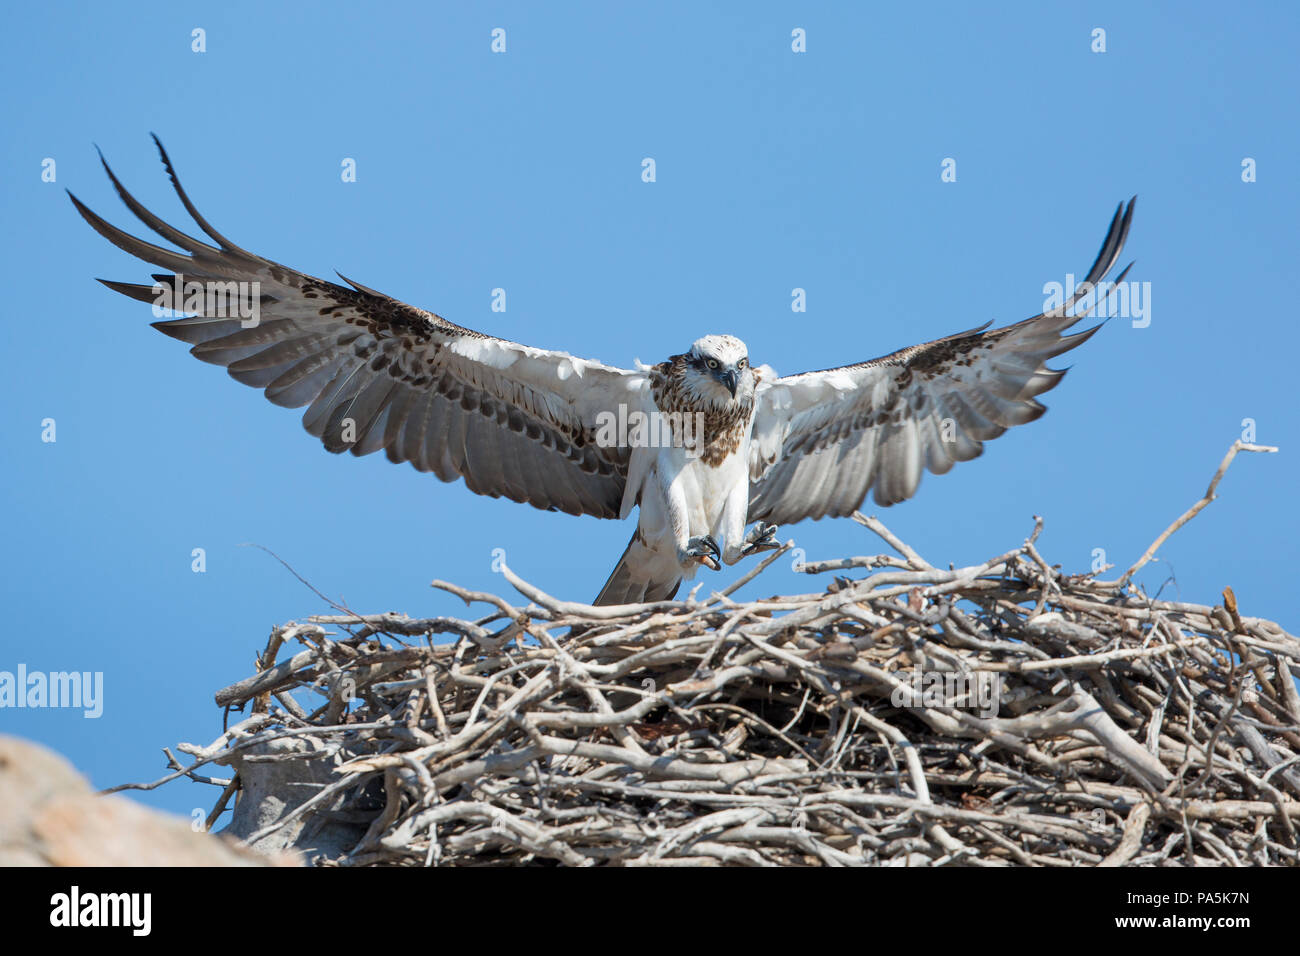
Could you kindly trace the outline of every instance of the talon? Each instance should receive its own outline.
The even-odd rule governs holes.
[[[763,551],[776,550],[780,545],[775,539],[777,527],[763,522],[758,522],[746,537],[746,545],[742,552],[742,558]]]
[[[683,552],[685,558],[694,559],[713,570],[720,570],[720,563],[721,551],[713,535],[707,535],[693,537],[687,541],[687,545]]]

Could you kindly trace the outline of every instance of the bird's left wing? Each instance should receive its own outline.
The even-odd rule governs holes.
[[[102,280],[108,287],[140,301],[158,304],[160,293],[194,282],[199,294],[170,300],[170,309],[193,316],[154,323],[162,332],[191,344],[196,358],[225,367],[235,380],[260,389],[276,405],[307,408],[302,424],[331,451],[363,455],[383,449],[392,462],[405,461],[446,481],[461,479],[475,492],[575,514],[618,517],[628,470],[629,449],[601,439],[601,416],[625,402],[636,408],[644,391],[645,374],[507,341],[468,329],[346,279],[351,288],[309,276],[246,251],[216,232],[192,205],[159,142],[163,162],[183,205],[211,241],[201,241],[167,224],[139,203],[103,164],[123,202],[147,226],[182,252],[139,239],[109,224],[72,196],[78,211],[95,230],[125,251],[176,274],[155,275],[156,286]],[[256,307],[255,323],[233,310],[247,295]]]
[[[1037,419],[1046,409],[1034,397],[1054,387],[1066,372],[1047,368],[1045,361],[1085,342],[1099,326],[1069,335],[1062,335],[1125,279],[1127,268],[1109,285],[1100,285],[1119,259],[1129,229],[1133,200],[1117,209],[1099,253],[1086,278],[1060,307],[1012,325],[990,331],[984,326],[858,364],[760,382],[750,459],[751,492],[748,520],[779,524],[853,513],[874,487],[874,500],[883,507],[908,499],[917,489],[924,468],[941,475],[955,463],[980,456],[985,441],[998,437],[1009,427]],[[1086,307],[1071,311],[1086,297]]]

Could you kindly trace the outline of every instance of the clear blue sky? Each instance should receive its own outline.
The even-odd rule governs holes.
[[[137,197],[186,230],[147,133],[161,136],[198,207],[235,242],[311,274],[342,273],[467,326],[617,364],[661,360],[709,331],[741,335],[754,358],[787,373],[858,360],[985,322],[1012,322],[1042,310],[1044,284],[1087,269],[1118,200],[1140,195],[1127,253],[1151,291],[1149,328],[1118,317],[1066,362],[1074,371],[1046,398],[1047,416],[990,444],[983,458],[924,481],[917,497],[880,517],[936,563],[970,563],[1015,546],[1043,514],[1042,552],[1071,571],[1087,570],[1097,547],[1122,568],[1198,496],[1247,417],[1281,455],[1239,457],[1212,506],[1171,541],[1143,581],[1206,603],[1233,585],[1243,612],[1296,625],[1297,456],[1295,287],[1298,219],[1297,8],[1290,4],[732,4],[85,4],[13,6],[0,42],[3,85],[4,375],[0,384],[5,512],[0,669],[103,671],[107,694],[101,719],[60,711],[0,711],[0,728],[51,744],[103,786],[161,775],[160,746],[211,741],[221,727],[212,692],[249,674],[271,626],[327,608],[251,541],[277,551],[320,590],[363,611],[464,612],[427,585],[434,577],[506,592],[490,553],[504,547],[510,567],[558,596],[591,599],[627,541],[628,525],[540,512],[372,458],[332,457],[300,429],[299,413],[277,408],[149,327],[150,308],[107,291],[93,277],[146,282],[151,269],[110,246],[78,219],[63,189],[139,234],[97,164],[96,142]],[[882,551],[870,533],[845,519],[782,528],[814,559]],[[216,792],[182,782],[140,799],[181,812],[210,805]],[[783,564],[752,590],[811,589]],[[807,289],[807,314],[790,312],[792,288]],[[207,549],[207,573],[191,573],[193,548]],[[642,158],[656,159],[657,183],[641,182]],[[506,29],[507,53],[490,52],[494,27]],[[344,157],[357,160],[357,183],[340,181]],[[957,160],[957,182],[941,183],[941,161]],[[191,29],[206,30],[206,53],[191,52]],[[507,312],[490,311],[495,287],[507,289]],[[795,27],[806,29],[807,53],[790,51]],[[44,418],[56,420],[57,442],[40,441]],[[1257,182],[1242,182],[1243,158],[1257,161]],[[1090,51],[1096,27],[1106,29],[1106,53]],[[56,183],[42,182],[43,159],[55,159]]]

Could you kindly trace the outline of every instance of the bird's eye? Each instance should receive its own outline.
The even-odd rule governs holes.
[[[747,358],[742,358],[738,363],[738,368],[743,369],[747,367],[748,363]]]
[[[713,369],[718,368],[718,362],[713,359],[708,359],[707,364],[708,368]]]

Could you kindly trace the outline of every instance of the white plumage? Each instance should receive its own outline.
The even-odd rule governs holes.
[[[109,224],[71,197],[85,221],[114,244],[175,274],[155,275],[155,282],[245,283],[256,291],[257,323],[201,306],[188,317],[154,323],[159,330],[193,345],[191,352],[286,407],[306,407],[302,424],[332,452],[377,453],[482,493],[563,512],[615,519],[640,507],[637,531],[596,602],[608,604],[668,599],[703,564],[713,569],[775,546],[775,525],[855,511],[870,491],[878,504],[889,505],[913,496],[925,469],[939,474],[982,453],[984,442],[1046,411],[1036,399],[1064,376],[1044,362],[1086,341],[1097,329],[1063,334],[1090,310],[1073,310],[1116,264],[1127,236],[1134,204],[1121,205],[1085,282],[1059,308],[998,330],[974,329],[853,365],[779,378],[769,366],[751,367],[745,344],[733,336],[706,336],[664,363],[627,370],[474,332],[346,279],[347,287],[303,274],[239,248],[213,229],[192,205],[159,143],[164,165],[184,206],[209,240],[199,240],[163,222],[134,199],[103,164],[121,199],[144,224],[181,251],[146,242]],[[604,441],[610,415],[672,418],[676,442]],[[142,301],[156,302],[156,286],[104,281],[108,287]]]

